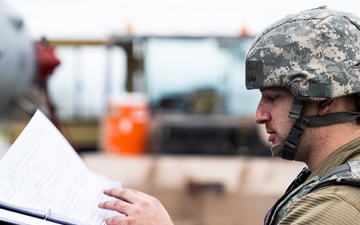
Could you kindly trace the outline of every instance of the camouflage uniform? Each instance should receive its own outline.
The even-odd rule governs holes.
[[[360,186],[360,137],[345,145],[333,153],[315,170],[310,174],[306,168],[302,171],[301,176],[296,179],[290,186],[285,195],[269,210],[265,224],[304,224],[319,225],[360,224],[360,188],[355,186]],[[329,177],[327,174],[335,168],[347,162],[350,162],[351,172],[345,170]],[[324,187],[319,186],[324,184]]]
[[[292,108],[288,116],[296,120],[285,141],[271,149],[273,155],[293,160],[302,135],[306,127],[316,127],[346,122],[360,118],[360,112],[344,112],[328,113],[324,115],[304,116],[305,101],[321,101],[349,95],[357,96],[360,106],[360,19],[353,14],[324,8],[318,8],[289,15],[271,25],[256,37],[246,57],[246,88],[251,89],[259,89],[281,87],[288,88],[295,97]],[[284,195],[269,211],[265,219],[265,224],[360,224],[360,188],[356,187],[360,182],[360,163],[349,163],[352,171],[323,178],[333,169],[346,162],[360,160],[360,138],[350,142],[331,154],[315,171],[303,170],[290,186]],[[319,188],[318,184],[324,185]]]

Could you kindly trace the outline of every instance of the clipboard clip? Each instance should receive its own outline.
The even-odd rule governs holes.
[[[51,212],[51,209],[47,209],[45,212],[44,216],[44,220],[48,220],[49,217]]]

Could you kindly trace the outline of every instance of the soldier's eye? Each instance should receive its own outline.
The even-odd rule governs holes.
[[[269,102],[274,102],[275,101],[277,97],[275,96],[268,96],[267,98]]]

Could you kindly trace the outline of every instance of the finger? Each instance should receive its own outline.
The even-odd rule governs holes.
[[[135,190],[129,189],[132,191],[137,195],[140,197],[145,198],[147,198],[151,196],[143,192]]]
[[[98,205],[99,208],[110,210],[113,210],[126,215],[129,215],[129,213],[131,210],[131,204],[123,201],[121,200],[116,200],[112,201],[108,201],[100,203]]]
[[[115,188],[117,189],[110,189],[104,190],[104,194],[117,198],[130,203],[135,203],[140,197],[140,195],[135,191],[131,189],[119,188]]]
[[[106,224],[107,225],[126,225],[131,224],[132,219],[128,217],[120,216],[116,216],[109,218],[104,221]]]

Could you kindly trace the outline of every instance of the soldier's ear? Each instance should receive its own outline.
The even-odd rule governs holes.
[[[329,112],[331,108],[333,108],[335,104],[336,100],[337,99],[333,99],[329,100],[321,101],[319,105],[318,111],[318,115],[323,115]]]

